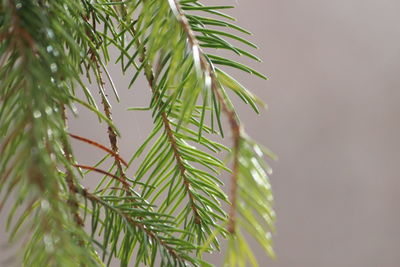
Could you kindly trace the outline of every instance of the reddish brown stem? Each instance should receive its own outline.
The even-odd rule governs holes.
[[[115,179],[121,182],[123,185],[128,187],[129,189],[129,184],[123,179],[115,175],[101,169],[90,166],[78,164],[74,164],[74,166],[80,168],[93,171],[106,175]]]
[[[69,135],[73,138],[83,142],[87,143],[105,151],[112,155],[116,160],[121,161],[122,164],[127,167],[128,165],[126,161],[116,153],[112,150],[94,141],[87,138],[82,137],[74,134],[69,133]]]

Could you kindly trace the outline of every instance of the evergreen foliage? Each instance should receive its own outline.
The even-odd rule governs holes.
[[[248,244],[250,235],[272,258],[271,235],[275,215],[272,209],[272,198],[268,175],[272,172],[263,158],[275,156],[247,136],[229,97],[231,91],[258,113],[262,102],[226,72],[232,67],[265,79],[262,74],[238,62],[216,55],[220,48],[256,60],[260,60],[242,47],[255,48],[254,44],[241,37],[250,33],[233,23],[233,18],[222,12],[232,6],[207,6],[196,0],[130,0],[124,1],[90,0],[0,0],[0,210],[8,200],[13,208],[6,212],[10,243],[28,234],[21,251],[21,262],[25,266],[106,266],[116,257],[122,266],[210,266],[204,259],[204,254],[219,251],[221,239],[227,239],[226,266],[259,266]],[[113,123],[111,107],[104,83],[108,80],[118,101],[119,96],[106,67],[110,60],[109,49],[119,50],[118,62],[123,73],[131,79],[130,87],[134,87],[139,75],[145,75],[152,95],[148,109],[152,114],[154,128],[128,162],[119,156],[118,139],[120,133]],[[109,145],[103,145],[86,138],[70,134],[67,128],[67,111],[75,112],[75,104],[87,108],[108,126]],[[93,167],[77,163],[70,142],[72,137],[104,151],[105,158]],[[91,193],[81,182],[90,171],[103,177],[95,191]],[[222,119],[227,118],[229,129],[225,134],[232,136],[232,146],[228,148],[215,141],[224,137]],[[231,173],[229,198],[221,188],[220,174],[224,171]],[[85,77],[98,88],[102,103],[95,103],[94,92],[82,81]],[[114,157],[114,164],[104,170],[103,160]],[[128,174],[129,165],[141,161],[134,174]],[[222,158],[228,152],[229,164]],[[80,90],[86,98],[77,97]]]

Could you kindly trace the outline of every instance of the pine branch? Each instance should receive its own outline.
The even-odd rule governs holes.
[[[168,137],[168,141],[173,151],[174,157],[185,187],[185,190],[190,202],[190,206],[194,215],[194,220],[196,224],[201,224],[202,220],[196,207],[194,198],[193,194],[190,189],[191,185],[186,175],[187,170],[180,154],[179,147],[178,149],[176,138],[171,127],[170,122],[168,116],[165,111],[161,111],[160,113],[166,134]],[[159,101],[161,97],[160,97],[156,88],[154,84],[154,74],[151,66],[147,61],[144,68],[146,77],[149,85],[154,96],[155,103]],[[141,51],[141,58],[143,62],[147,57],[145,47]],[[138,48],[143,47],[138,37],[136,43]],[[136,31],[132,25],[131,29],[134,35]],[[166,104],[160,101],[160,105],[163,106]],[[161,107],[158,108],[161,109]]]
[[[196,205],[196,198],[193,193],[191,187],[192,187],[191,183],[186,174],[188,171],[184,163],[179,149],[174,131],[172,129],[167,113],[164,111],[160,111],[159,115],[160,114],[164,128],[164,130],[167,136],[167,141],[170,145],[177,165],[177,169],[179,169],[180,175],[182,178],[183,186],[184,184],[186,194],[189,200],[189,205],[192,211],[194,218],[194,223],[201,226],[202,225],[207,224],[206,217],[201,216]],[[158,94],[158,92],[154,84],[154,76],[151,65],[147,63],[144,68],[148,82],[154,96],[154,101],[159,103],[158,109],[161,110],[165,103],[158,99],[162,98]],[[147,57],[144,49],[142,49],[142,53],[141,58],[146,59]],[[141,46],[140,42],[137,43],[138,47]]]
[[[228,231],[233,235],[235,232],[235,219],[237,196],[237,189],[238,177],[237,179],[239,164],[239,146],[241,135],[241,127],[234,110],[226,102],[220,91],[220,86],[213,68],[209,63],[206,57],[200,47],[198,42],[180,5],[174,0],[169,1],[169,2],[174,13],[178,20],[181,24],[188,39],[192,50],[193,50],[193,56],[198,58],[202,72],[209,76],[211,80],[211,87],[218,99],[229,121],[233,138],[233,163],[231,187],[231,207],[229,215]]]

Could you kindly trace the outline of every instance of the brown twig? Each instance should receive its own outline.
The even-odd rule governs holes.
[[[128,166],[127,162],[116,153],[112,150],[90,139],[83,137],[70,133],[68,134],[73,138],[83,142],[87,143],[105,151],[112,155],[116,160],[121,161],[121,163],[127,167]]]
[[[80,168],[88,170],[93,171],[106,175],[115,179],[122,183],[124,186],[129,188],[129,183],[128,183],[123,179],[115,175],[101,169],[90,166],[78,164],[74,164],[74,166]]]
[[[70,197],[68,201],[71,207],[72,211],[76,224],[83,227],[84,223],[78,211],[79,204],[76,198],[75,193],[76,193],[74,189],[75,187],[74,179],[73,174],[69,168],[70,167],[66,166],[66,179],[70,193]],[[64,139],[62,144],[65,156],[68,162],[73,165],[73,162],[72,153],[70,150],[68,143],[66,139]],[[67,121],[67,117],[65,107],[64,105],[61,105],[62,118],[63,118],[65,130],[68,126]]]
[[[119,150],[116,131],[109,125],[108,128],[108,133],[110,144],[112,149],[113,155],[117,155],[115,162],[119,173],[121,177],[120,180],[123,181],[123,185],[128,193],[126,194],[131,195],[129,183],[125,182],[128,180],[122,165],[129,166],[125,161],[123,161],[119,155]],[[94,73],[97,73],[98,83],[100,87],[101,101],[102,99],[103,109],[107,118],[112,121],[111,107],[104,92],[105,92],[104,87],[105,83],[103,79],[98,56],[96,52],[91,47],[89,50],[90,58],[93,62],[96,68]],[[96,32],[96,24],[93,12],[92,15],[92,23],[91,25],[94,32]],[[88,37],[94,42],[94,36],[89,32],[87,32]],[[89,22],[89,17],[84,17],[85,21]]]

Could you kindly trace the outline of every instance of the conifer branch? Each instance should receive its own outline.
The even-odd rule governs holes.
[[[181,176],[182,178],[186,193],[189,199],[190,205],[195,218],[194,220],[196,224],[202,224],[202,219],[195,204],[193,193],[191,191],[191,186],[189,181],[186,175],[186,168],[184,164],[178,147],[176,143],[176,138],[172,130],[168,116],[165,111],[161,111],[160,114],[164,127],[164,129],[168,137],[168,141],[173,151],[174,157]],[[159,94],[155,86],[155,75],[152,67],[148,60],[148,58],[146,54],[146,50],[143,46],[139,38],[136,38],[136,43],[137,49],[141,49],[140,52],[140,61],[145,64],[144,71],[146,79],[153,94],[155,102],[159,103],[158,109],[162,110],[162,108],[165,104],[160,98]],[[136,31],[132,24],[131,30],[135,37]]]
[[[231,254],[235,253],[239,255],[240,262],[231,262],[231,258],[228,254],[226,263],[231,266],[244,264],[247,258],[250,262],[255,262],[254,258],[249,249],[247,253],[239,252],[238,246],[246,247],[248,246],[237,225],[237,217],[236,212],[238,211],[242,217],[240,221],[241,226],[252,234],[264,248],[267,253],[273,257],[274,253],[271,247],[270,232],[263,229],[262,222],[267,223],[271,230],[273,227],[271,223],[274,218],[273,212],[269,205],[264,206],[257,204],[256,198],[250,199],[247,195],[250,189],[263,191],[265,195],[270,195],[270,184],[255,185],[260,181],[268,179],[267,172],[271,171],[262,158],[264,152],[272,158],[274,158],[273,154],[267,152],[261,148],[247,137],[244,132],[234,109],[226,95],[223,89],[222,84],[229,87],[241,97],[246,102],[252,105],[253,109],[257,112],[259,111],[254,104],[259,101],[250,93],[246,92],[246,89],[228,75],[219,70],[219,76],[218,77],[211,62],[235,67],[264,78],[264,77],[257,72],[245,66],[232,61],[211,55],[206,55],[201,49],[198,41],[193,32],[192,28],[179,3],[175,0],[168,0],[174,14],[186,35],[195,61],[199,62],[199,67],[206,78],[209,77],[211,90],[215,93],[224,113],[227,117],[230,125],[233,141],[232,149],[233,159],[233,170],[231,182],[231,205],[227,228],[229,233],[231,233],[230,242],[228,253]],[[232,37],[249,45],[255,47],[247,41],[219,31],[200,28],[195,28],[199,32],[208,34],[214,38],[218,38],[214,34]],[[252,212],[258,213],[264,220],[258,221]],[[194,8],[204,9],[201,4]],[[189,4],[186,9],[194,9]],[[232,49],[237,51],[236,47]],[[248,186],[251,182],[252,186]],[[271,198],[266,201],[271,201]],[[245,185],[243,184],[246,179]]]
[[[235,234],[235,219],[237,196],[237,180],[239,160],[239,146],[241,135],[241,126],[239,121],[237,118],[236,113],[226,102],[220,91],[219,82],[213,68],[208,61],[198,42],[184,13],[179,3],[175,0],[168,0],[174,13],[181,25],[187,37],[193,52],[193,56],[198,58],[200,62],[200,67],[203,72],[211,78],[211,87],[218,99],[229,121],[232,134],[233,144],[232,151],[233,149],[233,164],[231,184],[231,206],[229,216],[228,230],[231,234]]]

